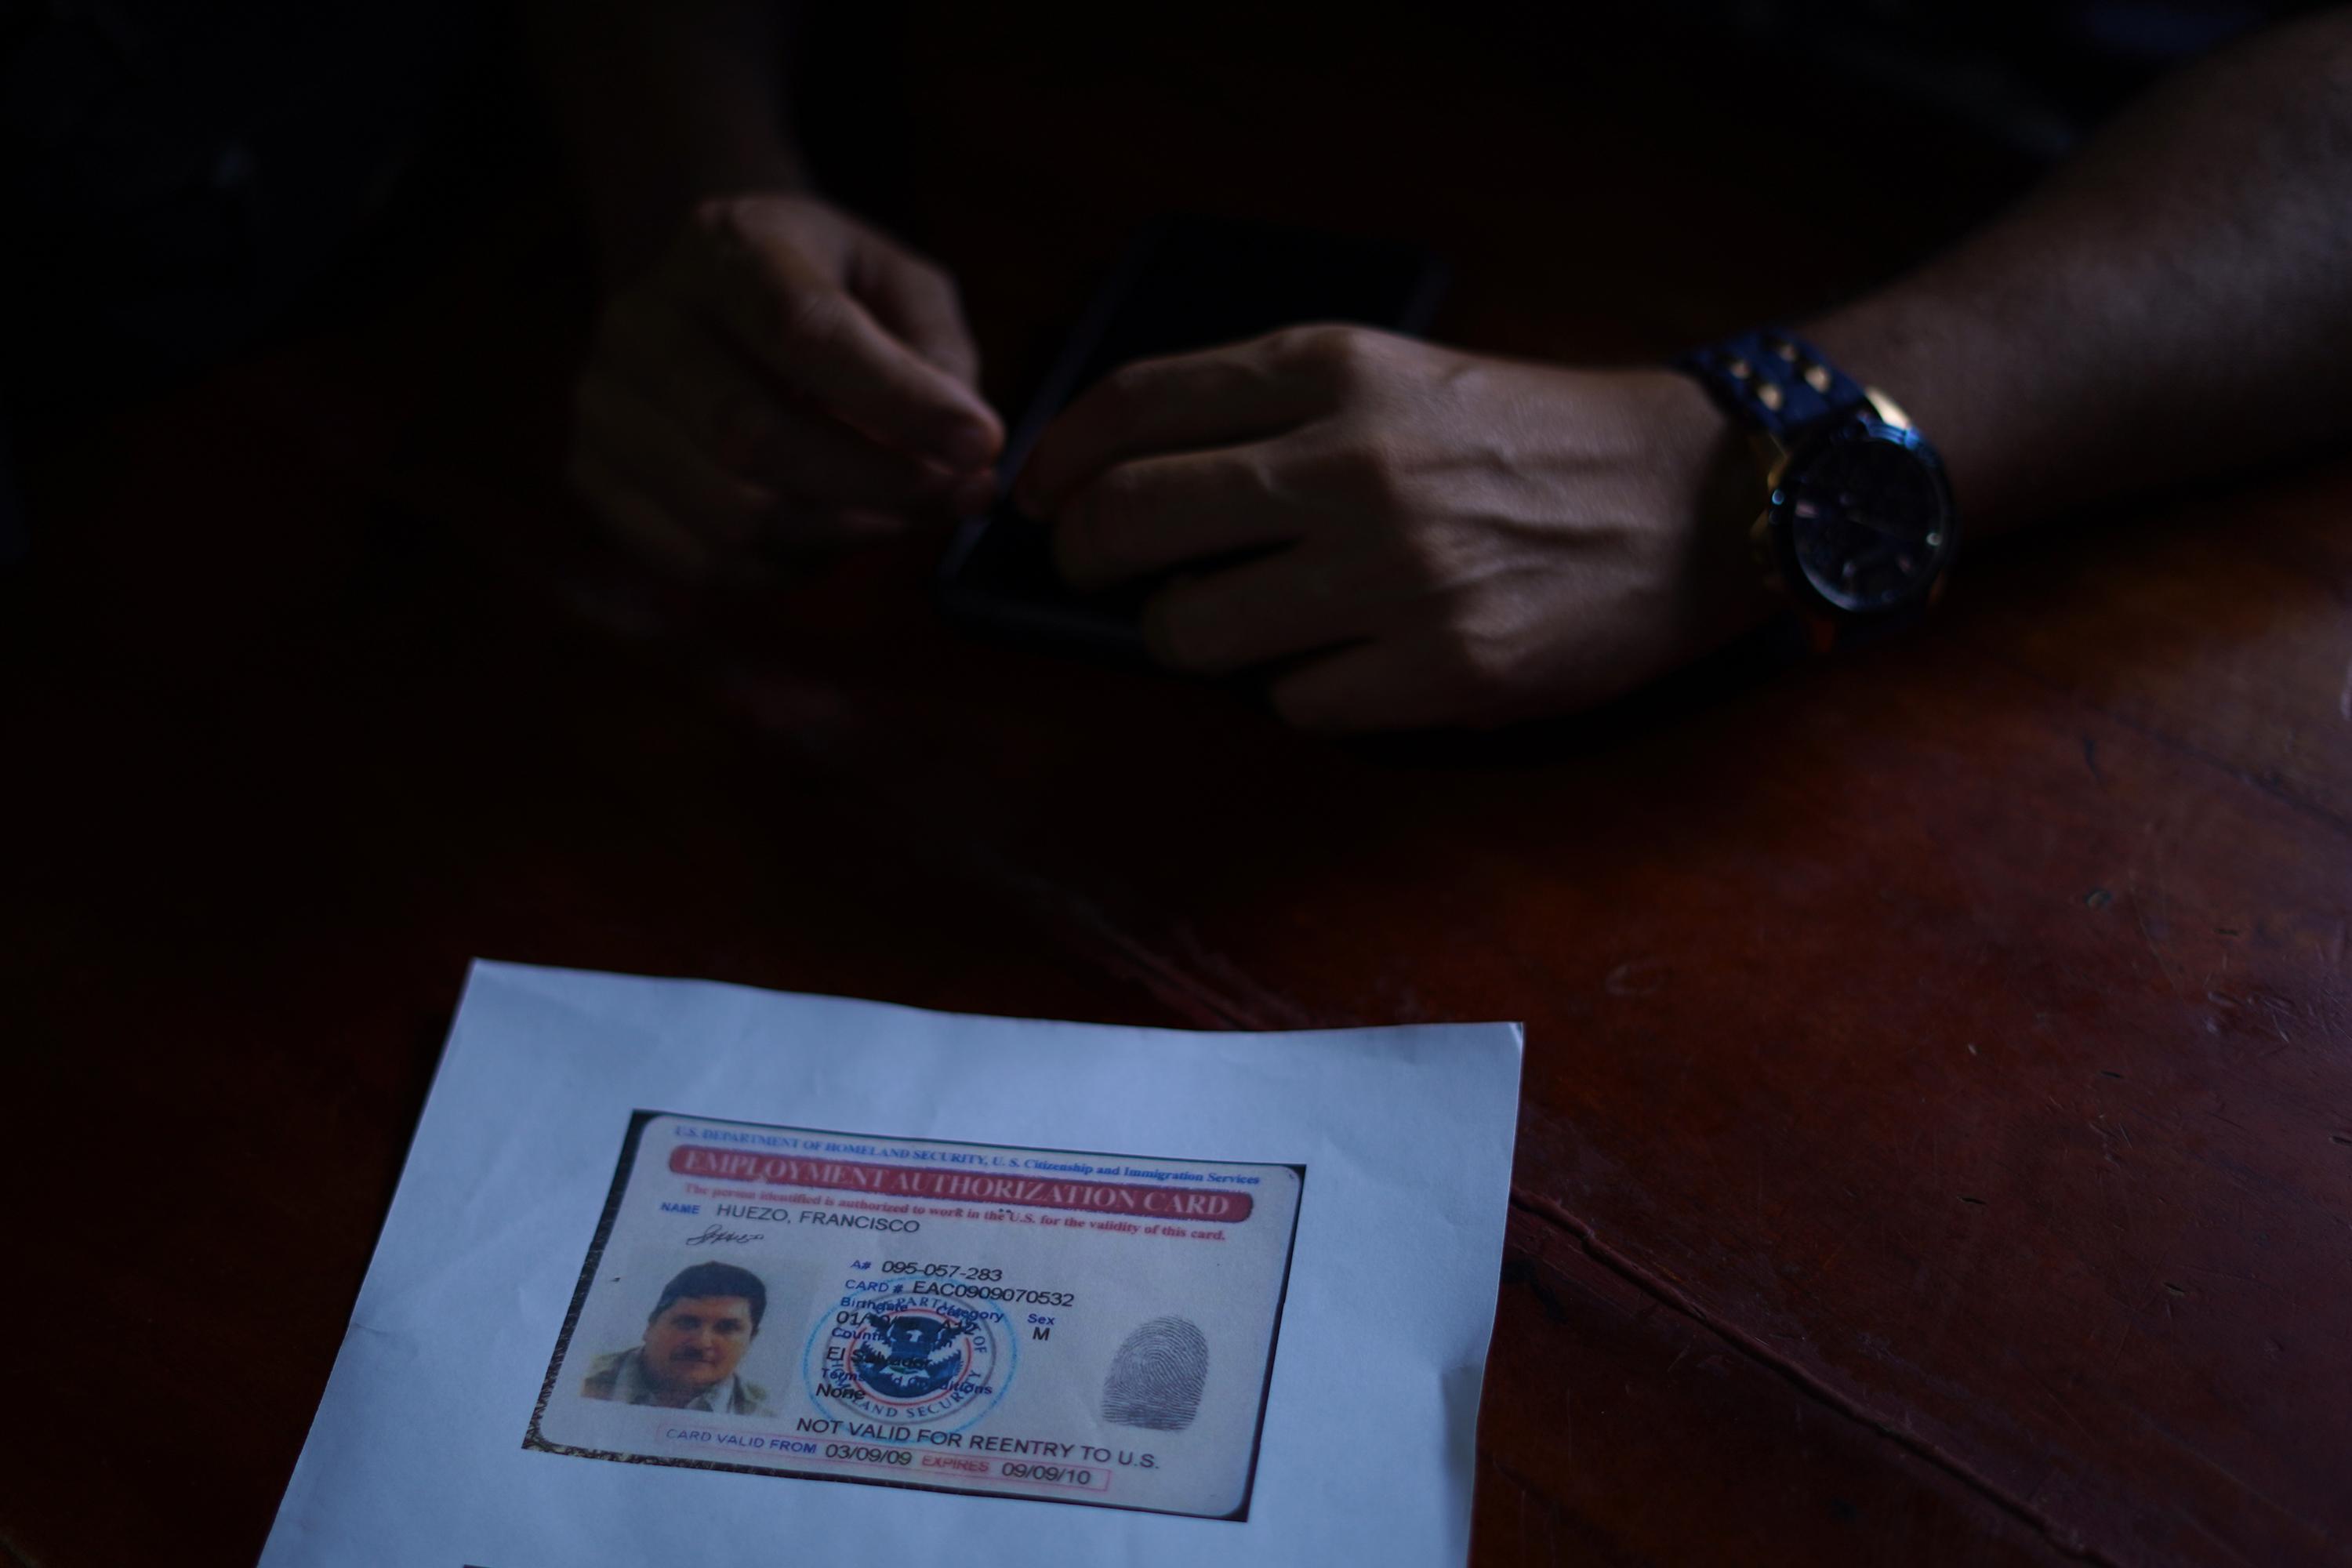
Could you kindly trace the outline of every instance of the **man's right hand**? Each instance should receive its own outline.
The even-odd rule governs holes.
[[[576,429],[568,474],[574,488],[617,536],[673,573],[697,580],[730,574],[775,549],[832,547],[885,537],[919,518],[980,509],[990,502],[1003,427],[976,391],[978,358],[950,278],[938,268],[848,216],[813,197],[767,194],[706,202],[661,261],[606,298],[575,396]]]

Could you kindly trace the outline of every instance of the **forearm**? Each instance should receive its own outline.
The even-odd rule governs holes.
[[[730,192],[801,188],[806,174],[787,128],[782,82],[783,18],[777,0],[524,0],[529,34],[551,109],[587,197],[608,276],[625,277],[643,268],[700,198]]]
[[[2074,503],[2242,464],[2352,431],[2352,11],[2338,10],[2267,33],[2181,74],[2118,119],[2014,211],[1920,271],[1804,329],[1834,361],[1896,398],[1943,451],[1972,533],[1995,532]]]

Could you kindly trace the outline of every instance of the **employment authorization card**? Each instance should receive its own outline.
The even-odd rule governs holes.
[[[528,1426],[530,1447],[568,1455],[982,1493],[1239,1520],[1244,1519],[1305,1173],[1297,1165],[1215,1163],[1150,1155],[939,1142],[640,1112],[631,1117],[607,1205]]]
[[[1476,1418],[1507,1214],[1521,1037],[1508,1023],[1265,1034],[1166,1031],[944,1015],[838,998],[486,963],[475,965],[344,1340],[262,1559],[263,1568],[622,1568],[710,1559],[745,1566],[952,1561],[961,1568],[1231,1568],[1460,1563],[1467,1555]]]

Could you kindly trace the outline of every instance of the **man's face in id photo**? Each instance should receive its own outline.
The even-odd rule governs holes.
[[[690,1396],[719,1384],[732,1375],[755,1334],[750,1300],[740,1296],[680,1298],[650,1320],[644,1337],[644,1362],[648,1376],[671,1392]]]

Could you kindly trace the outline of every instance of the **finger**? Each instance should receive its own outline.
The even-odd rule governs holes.
[[[773,489],[803,507],[860,506],[913,510],[940,510],[978,493],[987,480],[986,469],[962,477],[884,447],[822,413],[788,405],[721,343],[693,323],[631,321],[618,324],[607,335],[604,356],[615,379],[631,382],[693,437],[716,466]]]
[[[712,557],[709,548],[688,528],[671,518],[647,498],[629,486],[594,452],[583,447],[574,449],[568,476],[574,490],[616,541],[670,575],[690,582],[703,582],[711,575]]]
[[[766,553],[781,562],[797,562],[803,557],[827,557],[837,552],[856,550],[898,539],[907,533],[911,523],[904,513],[856,508],[840,508],[795,513],[766,540]]]
[[[986,469],[962,475],[913,461],[828,418],[805,410],[779,409],[761,426],[752,447],[753,469],[793,501],[814,508],[859,508],[925,513],[976,510],[969,504],[974,496],[993,495],[992,480]]]
[[[877,542],[901,535],[908,531],[908,521],[903,514],[860,508],[845,508],[830,512],[823,521],[826,535],[832,541],[845,544]]]
[[[991,462],[1003,443],[1002,425],[975,392],[891,335],[860,303],[788,247],[761,244],[729,218],[715,252],[711,293],[718,319],[737,344],[786,388],[885,445],[960,472]]]
[[[1284,719],[1300,729],[1328,733],[1408,729],[1474,721],[1479,715],[1459,679],[1457,666],[1434,641],[1423,639],[1380,640],[1336,652],[1276,681],[1269,692],[1274,707]]]
[[[1236,448],[1140,458],[1113,466],[1069,498],[1061,509],[1053,531],[1056,562],[1067,582],[1083,590],[1097,589],[1191,561],[1296,538],[1304,521],[1281,500],[1271,473],[1278,456],[1266,442]]]
[[[1053,517],[1072,493],[1114,463],[1139,456],[1212,447],[1273,435],[1311,416],[1327,404],[1322,383],[1293,373],[1292,361],[1276,346],[1276,337],[1184,355],[1135,362],[1114,372],[1078,398],[1045,430],[1019,482],[1023,507],[1039,517]]]
[[[629,487],[666,510],[670,517],[722,543],[739,546],[757,537],[777,514],[777,496],[771,489],[725,470],[695,444],[677,420],[640,395],[632,385],[593,369],[579,384],[575,395],[579,437]]]
[[[880,322],[922,358],[967,387],[977,391],[981,359],[966,321],[955,283],[948,273],[931,263],[877,244],[859,250],[852,289]]]
[[[1262,560],[1172,584],[1155,595],[1144,608],[1143,627],[1148,647],[1161,664],[1199,674],[1225,675],[1280,658],[1334,647],[1369,635],[1373,609],[1338,575],[1339,569],[1301,547]]]

